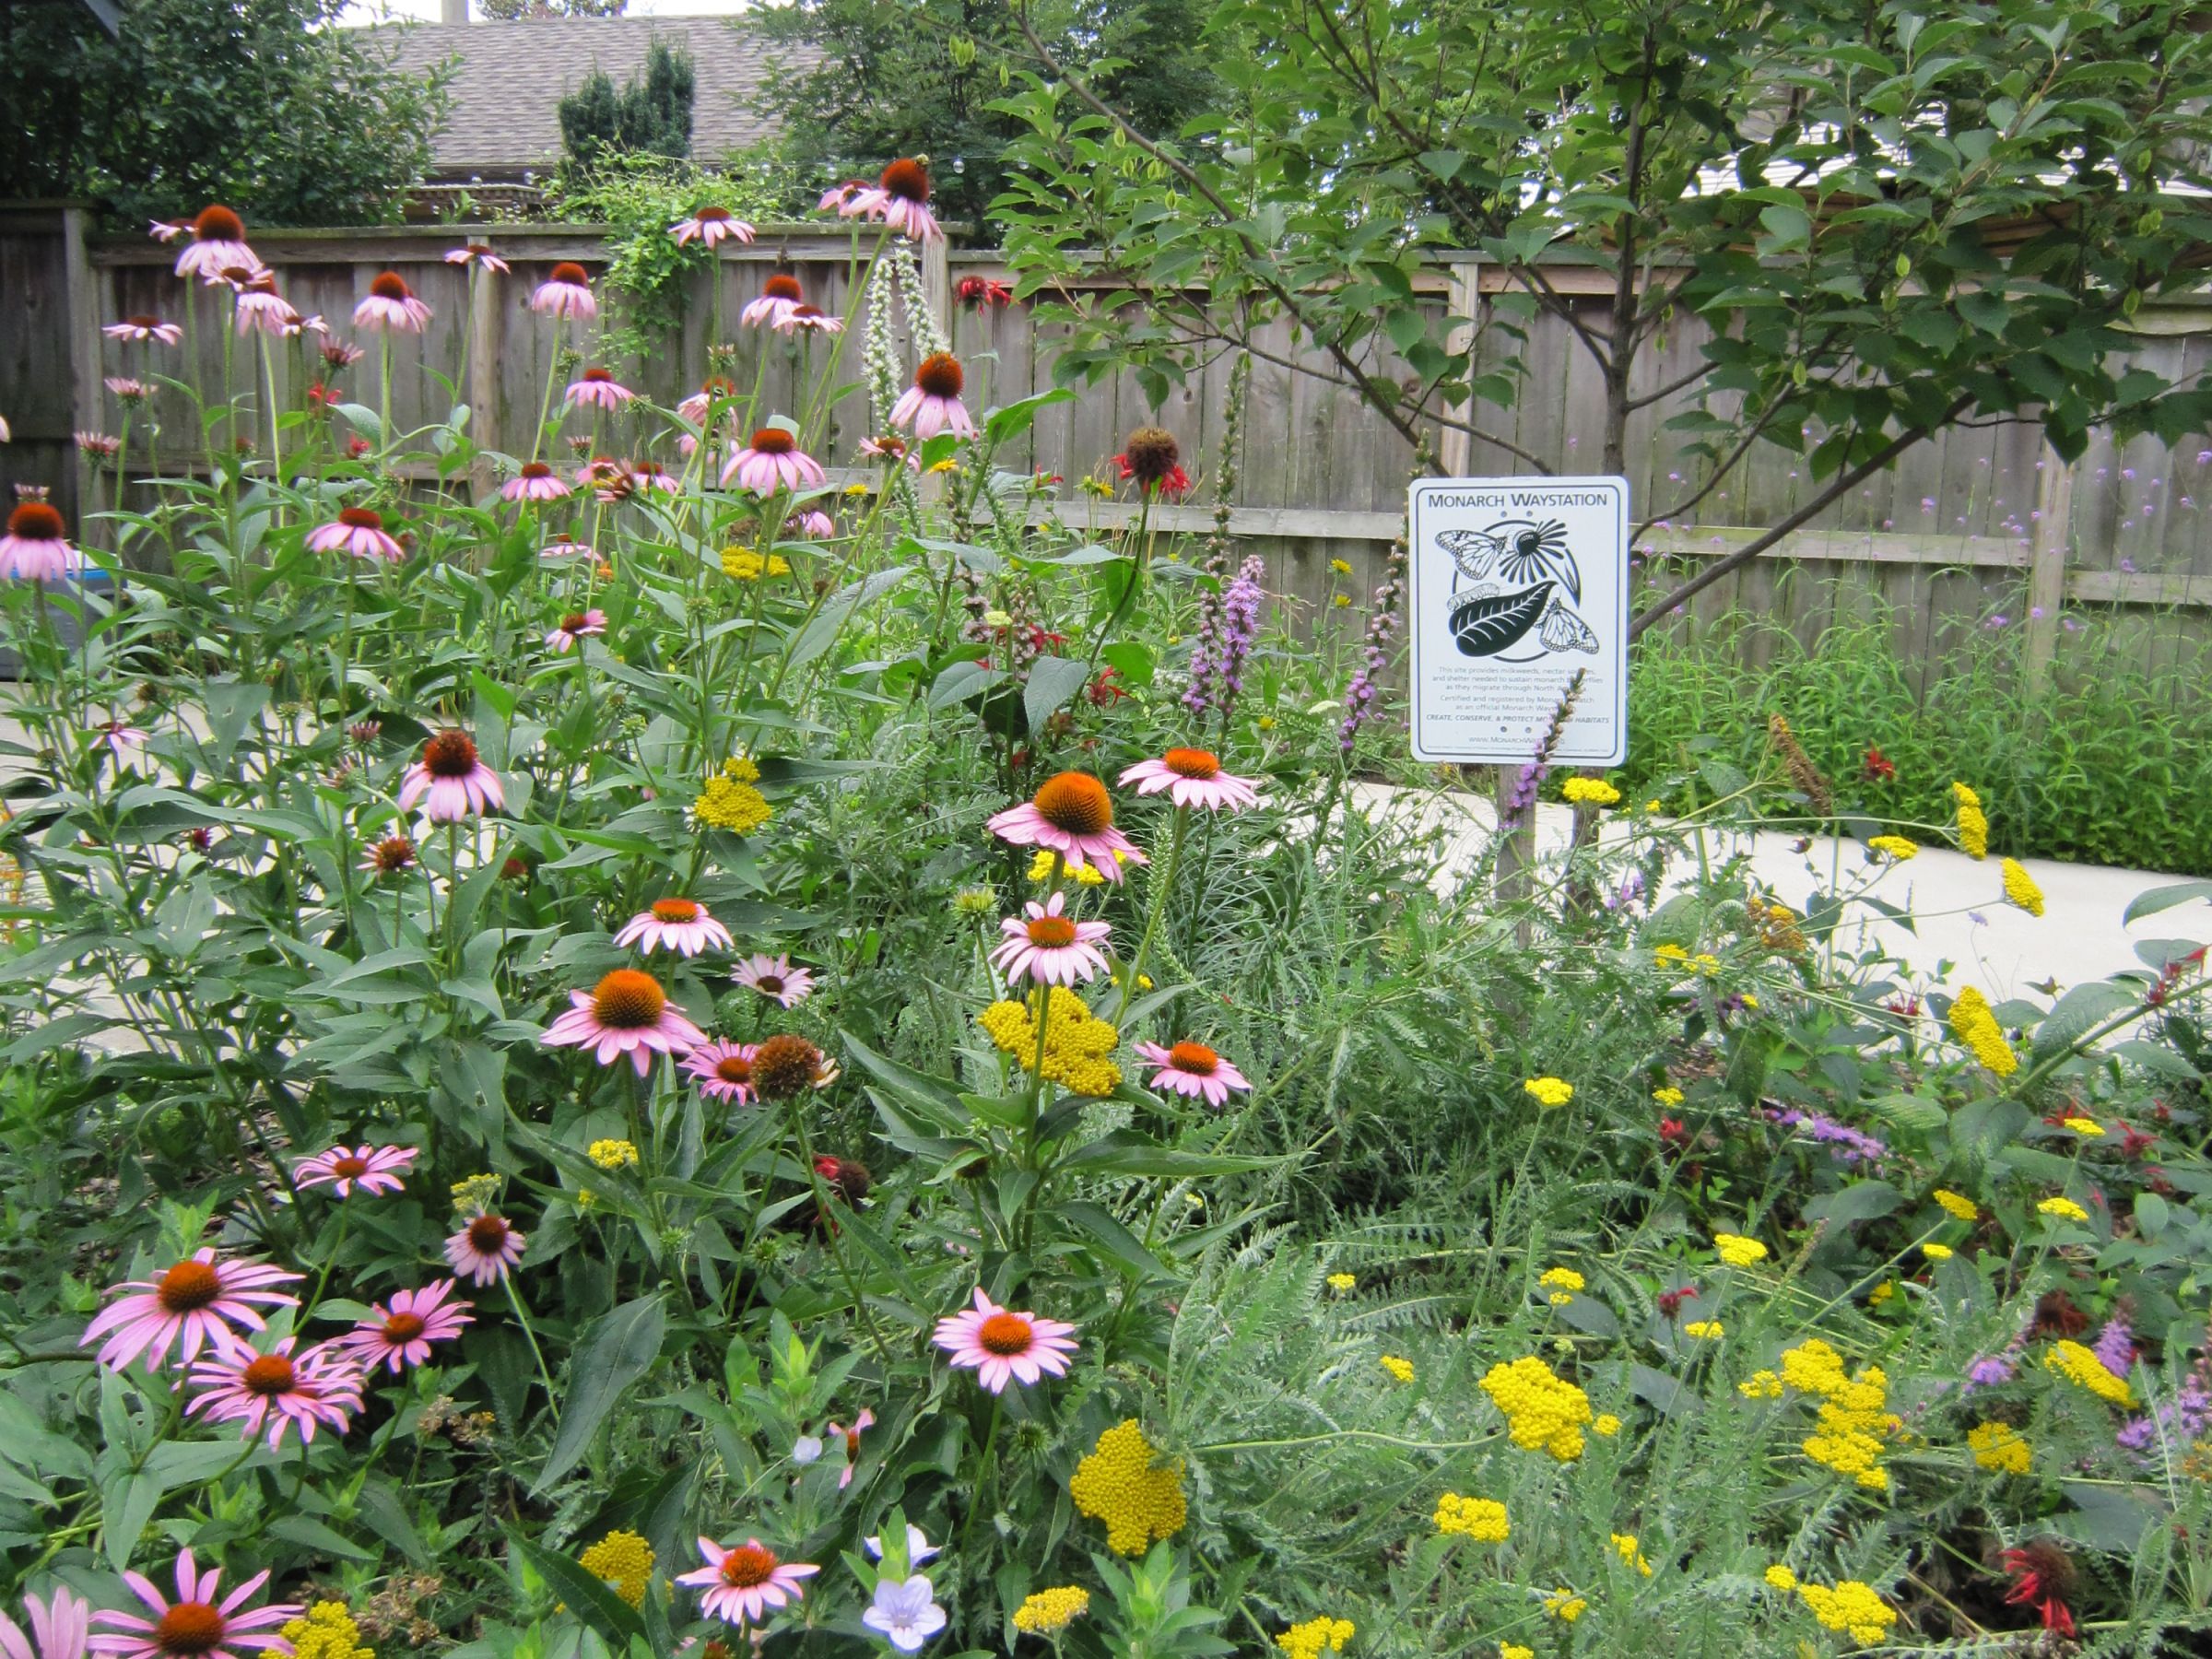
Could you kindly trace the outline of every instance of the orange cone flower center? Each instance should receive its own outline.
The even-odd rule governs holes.
[[[521,468],[521,476],[525,478],[534,479],[550,477],[553,471],[549,465],[540,462],[529,462]]]
[[[771,275],[763,284],[763,297],[796,301],[803,300],[804,291],[795,276],[780,272]]]
[[[947,399],[959,397],[964,385],[964,373],[959,361],[950,354],[939,352],[924,358],[916,369],[914,384],[928,395]]]
[[[1034,945],[1047,948],[1060,948],[1073,944],[1077,936],[1077,924],[1071,918],[1050,914],[1030,920],[1026,925],[1027,937]]]
[[[651,912],[657,920],[670,924],[681,924],[698,921],[702,910],[695,901],[681,898],[665,898],[652,902]]]
[[[793,453],[796,447],[795,440],[790,433],[779,428],[766,428],[756,430],[752,435],[749,446],[757,453],[780,455]]]
[[[479,258],[494,254],[494,250],[488,243],[472,242],[465,245],[465,252],[472,256]]]
[[[196,240],[238,241],[243,239],[244,228],[241,220],[236,213],[223,206],[210,205],[200,213],[193,223]]]
[[[424,766],[431,776],[443,779],[461,779],[471,775],[478,762],[477,750],[472,740],[463,732],[449,730],[438,734],[426,742],[422,757]]]
[[[65,523],[60,512],[48,503],[41,501],[26,501],[17,506],[10,514],[7,523],[8,535],[30,540],[58,541],[65,538]]]
[[[571,262],[560,262],[554,265],[549,274],[549,281],[579,287],[587,286],[588,280],[585,271],[581,265]]]
[[[395,1344],[406,1343],[421,1335],[426,1327],[426,1322],[418,1315],[412,1312],[401,1312],[389,1315],[382,1327],[382,1335],[389,1341]]]
[[[372,510],[349,507],[341,509],[337,515],[339,523],[348,527],[379,530],[382,529],[382,521],[380,513]]]
[[[154,1629],[154,1642],[165,1654],[197,1655],[209,1653],[220,1644],[226,1632],[226,1622],[217,1607],[203,1602],[193,1601],[174,1603],[161,1617]]]
[[[806,1039],[790,1033],[772,1036],[758,1047],[752,1060],[756,1083],[762,1094],[771,1099],[785,1099],[814,1084],[820,1072],[821,1052]]]
[[[499,1253],[506,1242],[510,1229],[503,1218],[494,1216],[480,1216],[471,1220],[466,1230],[469,1244],[478,1254],[491,1255]]]
[[[370,291],[374,296],[393,300],[405,300],[410,297],[409,286],[395,273],[387,271],[378,275],[370,284]]]
[[[654,1026],[666,1006],[666,995],[653,976],[637,970],[622,969],[609,972],[599,981],[593,994],[594,1014],[603,1025],[623,1030],[638,1030]]]
[[[734,1588],[750,1588],[768,1583],[780,1564],[775,1555],[764,1547],[749,1543],[727,1552],[720,1565],[720,1575],[724,1584]]]
[[[987,1317],[978,1328],[978,1342],[987,1351],[999,1357],[1013,1357],[1027,1352],[1033,1341],[1033,1330],[1029,1319],[1013,1312],[1002,1311]]]
[[[1197,748],[1175,747],[1168,750],[1163,757],[1164,762],[1170,770],[1183,777],[1198,780],[1210,780],[1218,774],[1220,768],[1218,758],[1211,752]]]
[[[1169,1052],[1170,1063],[1178,1070],[1199,1076],[1211,1076],[1218,1068],[1219,1062],[1218,1054],[1208,1047],[1193,1041],[1182,1041],[1172,1045]]]
[[[257,1357],[244,1368],[240,1381],[249,1392],[265,1397],[284,1394],[293,1391],[298,1382],[292,1361],[283,1355],[270,1354]]]
[[[931,183],[927,169],[917,159],[902,158],[893,161],[883,170],[879,180],[880,187],[888,194],[916,203],[927,203],[931,193]]]
[[[170,1313],[185,1313],[206,1307],[218,1300],[221,1290],[219,1277],[212,1265],[195,1260],[186,1260],[174,1265],[164,1274],[159,1283],[156,1294],[163,1309]]]
[[[717,206],[711,206],[699,210],[696,217],[701,223],[714,223],[726,222],[732,217],[727,209]]]
[[[750,1061],[742,1055],[733,1054],[723,1057],[716,1065],[715,1075],[723,1081],[741,1085],[749,1085],[752,1079],[753,1068]]]
[[[588,617],[582,613],[571,613],[563,617],[560,625],[560,630],[572,635],[580,634],[589,624]],[[654,908],[657,914],[659,908],[657,904]]]
[[[614,378],[611,371],[602,367],[594,366],[583,369],[581,378],[583,382],[593,383],[612,383]]]
[[[401,836],[389,838],[376,842],[372,850],[372,856],[379,872],[387,874],[394,873],[407,868],[413,862],[415,851],[413,844],[407,837]]]
[[[1064,771],[1046,781],[1032,799],[1039,815],[1056,829],[1074,835],[1096,835],[1112,824],[1112,804],[1104,783],[1088,773]]]
[[[345,1179],[358,1178],[368,1171],[370,1166],[368,1159],[353,1154],[347,1154],[333,1161],[332,1170],[334,1175]]]

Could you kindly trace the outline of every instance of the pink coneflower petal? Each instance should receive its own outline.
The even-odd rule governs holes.
[[[711,206],[670,226],[669,230],[679,246],[696,241],[711,250],[725,239],[747,245],[755,240],[755,230],[751,225],[734,218],[727,209]]]
[[[793,966],[787,956],[756,953],[735,970],[735,982],[773,1001],[788,1011],[811,994],[816,985],[811,970]]]
[[[1100,922],[1078,922],[1064,914],[1065,895],[1055,890],[1045,903],[1028,902],[1024,916],[1002,920],[1003,942],[992,952],[990,959],[1012,982],[1026,977],[1036,983],[1071,985],[1107,971],[1107,961],[1098,947],[1111,934],[1110,924]]]
[[[797,448],[795,437],[780,428],[771,427],[756,430],[746,446],[735,450],[723,470],[721,482],[725,488],[734,483],[759,495],[768,495],[782,488],[796,489],[824,483],[827,477],[819,463]]]
[[[379,559],[395,563],[405,560],[406,553],[400,543],[384,529],[382,515],[371,509],[342,508],[335,521],[309,532],[306,544],[312,552],[344,552],[355,558]]]
[[[1213,753],[1199,748],[1170,748],[1162,758],[1144,760],[1124,771],[1119,781],[1124,786],[1134,785],[1141,796],[1166,791],[1175,806],[1193,806],[1213,811],[1243,809],[1258,803],[1257,786],[1253,781],[1225,773]]]
[[[424,803],[427,816],[431,822],[458,822],[490,810],[504,810],[503,788],[496,773],[481,762],[474,742],[462,731],[448,729],[427,739],[420,759],[405,772],[395,804],[403,810],[411,809],[418,801]]]
[[[566,406],[570,407],[589,406],[611,413],[618,411],[635,397],[636,394],[615,381],[610,371],[601,368],[592,367],[584,370],[579,379],[570,383],[565,392]]]
[[[559,624],[545,637],[545,643],[558,653],[565,653],[571,649],[583,638],[605,634],[607,625],[607,616],[603,610],[594,608],[586,611],[566,615]]]
[[[265,1325],[259,1306],[296,1306],[298,1299],[276,1288],[303,1277],[263,1263],[218,1260],[213,1248],[204,1248],[154,1279],[124,1282],[112,1288],[139,1292],[121,1299],[94,1317],[80,1341],[80,1346],[107,1337],[97,1356],[101,1363],[121,1371],[144,1355],[150,1366],[159,1367],[172,1343],[184,1362],[194,1360],[205,1344],[226,1349],[238,1344],[231,1328],[260,1330]]]
[[[588,321],[597,316],[597,306],[582,267],[571,262],[562,262],[553,266],[547,280],[535,289],[529,302],[532,312],[562,319]]]
[[[457,1280],[449,1277],[418,1289],[399,1290],[385,1303],[372,1304],[370,1315],[337,1342],[371,1371],[380,1364],[394,1374],[428,1360],[433,1343],[454,1339],[474,1319],[465,1303],[448,1303],[458,1288]],[[515,1255],[520,1256],[520,1235],[512,1235],[516,1241]]]
[[[559,500],[571,494],[571,486],[557,475],[552,467],[546,463],[532,461],[524,464],[516,477],[502,485],[501,493],[503,500],[541,502]]]
[[[445,263],[465,266],[479,265],[488,272],[503,275],[509,273],[510,265],[487,244],[472,243],[450,251],[443,256]]]
[[[405,1187],[404,1176],[419,1154],[418,1148],[394,1147],[377,1147],[365,1145],[354,1149],[339,1146],[306,1159],[295,1169],[295,1184],[304,1187],[330,1184],[339,1197],[347,1196],[356,1185],[371,1194],[401,1191]]]
[[[1067,1371],[1068,1357],[1076,1351],[1075,1324],[998,1307],[978,1288],[973,1291],[974,1308],[939,1320],[932,1335],[935,1346],[947,1353],[954,1368],[976,1369],[981,1385],[993,1394],[1002,1393],[1009,1381],[1033,1386],[1043,1375],[1063,1376]]]
[[[137,343],[155,341],[167,345],[174,345],[180,342],[183,332],[181,325],[151,315],[135,315],[103,326],[102,334],[109,338]]]
[[[220,1571],[199,1573],[189,1548],[179,1555],[173,1574],[179,1598],[173,1605],[144,1575],[125,1570],[123,1582],[157,1618],[148,1619],[121,1611],[100,1611],[92,1619],[111,1633],[91,1635],[87,1645],[91,1652],[131,1659],[234,1659],[229,1649],[291,1651],[278,1630],[305,1611],[297,1604],[276,1604],[248,1610],[244,1606],[267,1582],[271,1574],[265,1569],[218,1602]]]
[[[700,1094],[707,1099],[746,1105],[758,1098],[751,1065],[758,1045],[737,1043],[718,1039],[703,1043],[686,1055],[683,1063],[686,1073],[698,1083]]]
[[[1222,1106],[1231,1090],[1249,1090],[1250,1083],[1237,1068],[1204,1044],[1185,1041],[1168,1047],[1147,1041],[1136,1043],[1135,1051],[1139,1059],[1156,1068],[1147,1086],[1205,1100],[1209,1106]]]
[[[635,947],[645,956],[659,948],[665,948],[689,958],[707,948],[730,948],[735,943],[727,929],[696,901],[676,896],[655,900],[647,910],[635,915],[616,936],[614,942],[618,947]]]
[[[892,407],[889,418],[894,426],[912,428],[917,438],[925,440],[947,429],[963,438],[975,438],[980,432],[960,398],[965,371],[950,353],[936,353],[924,358],[917,367],[913,382]]]
[[[22,500],[8,513],[5,535],[0,535],[0,580],[56,582],[82,567],[82,556],[65,538],[65,523],[59,511],[44,500]]]
[[[648,1074],[653,1053],[681,1055],[707,1041],[705,1035],[670,1004],[665,992],[651,975],[633,969],[618,969],[603,976],[591,992],[571,991],[571,1009],[557,1018],[538,1040],[546,1046],[574,1046],[593,1051],[597,1063],[604,1066],[627,1054],[640,1077]]]
[[[23,1605],[32,1630],[29,1640],[14,1620],[0,1613],[0,1652],[8,1659],[82,1659],[87,1652],[90,1616],[89,1605],[64,1586],[56,1586],[50,1603],[27,1594]]]
[[[763,1623],[769,1613],[804,1596],[803,1581],[819,1571],[818,1565],[783,1562],[756,1537],[728,1549],[702,1535],[697,1541],[706,1566],[676,1578],[676,1583],[702,1589],[700,1613],[736,1625]]]
[[[319,1428],[326,1427],[342,1435],[362,1405],[361,1374],[355,1360],[335,1344],[323,1344],[294,1354],[296,1337],[278,1338],[263,1353],[241,1346],[216,1352],[192,1367],[191,1382],[203,1390],[186,1406],[186,1416],[202,1415],[210,1422],[239,1420],[243,1436],[252,1440],[266,1430],[266,1441],[274,1450],[289,1429],[305,1443],[312,1441]]]
[[[1112,824],[1112,801],[1103,783],[1090,774],[1069,771],[1049,778],[1030,800],[994,815],[986,824],[991,831],[1012,844],[1041,847],[1060,853],[1068,865],[1094,866],[1107,881],[1117,883],[1124,878],[1123,863],[1146,863],[1145,855]]]
[[[389,270],[378,275],[371,282],[369,294],[359,302],[353,314],[354,326],[374,332],[390,331],[422,334],[431,317],[430,308],[413,294],[403,278]]]
[[[502,1280],[522,1257],[527,1236],[511,1226],[502,1217],[482,1213],[469,1219],[461,1230],[444,1241],[443,1254],[455,1274],[484,1288]]]

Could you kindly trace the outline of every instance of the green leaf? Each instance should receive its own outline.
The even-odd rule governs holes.
[[[2068,1046],[2114,1015],[2139,1004],[2140,993],[2110,981],[2098,981],[2074,987],[2065,994],[2038,1025],[2033,1035],[2033,1047],[2039,1054],[2053,1053]]]
[[[592,1324],[571,1360],[570,1383],[554,1444],[536,1478],[535,1490],[545,1490],[582,1458],[596,1430],[625,1390],[649,1369],[658,1357],[666,1327],[661,1296],[657,1293],[624,1303]]]
[[[1046,653],[1032,660],[1024,691],[1024,712],[1030,735],[1039,734],[1052,715],[1084,686],[1089,677],[1086,664]]]
[[[1196,1153],[1166,1147],[1134,1130],[1122,1128],[1071,1152],[1063,1165],[1088,1172],[1168,1178],[1240,1173],[1272,1168],[1281,1160],[1271,1158]]]
[[[2145,916],[2151,915],[2194,900],[2212,900],[2212,880],[2194,880],[2148,889],[2131,901],[2124,912],[2124,922],[2130,924]]]
[[[1141,1241],[1127,1227],[1097,1204],[1087,1201],[1063,1202],[1052,1206],[1051,1213],[1089,1237],[1110,1258],[1143,1277],[1166,1277],[1163,1268]]]
[[[1823,1194],[1805,1204],[1803,1215],[1809,1220],[1826,1220],[1838,1229],[1887,1216],[1897,1208],[1902,1198],[1898,1189],[1886,1181],[1874,1180],[1855,1183],[1830,1194]]]
[[[1056,387],[989,411],[983,421],[984,434],[991,445],[1000,444],[1030,429],[1039,412],[1052,405],[1074,401],[1076,394],[1071,387]]]
[[[643,1642],[646,1633],[642,1619],[607,1583],[596,1578],[571,1558],[547,1550],[510,1529],[508,1535],[511,1548],[545,1581],[568,1609],[602,1636],[617,1654],[627,1653],[633,1639]]]

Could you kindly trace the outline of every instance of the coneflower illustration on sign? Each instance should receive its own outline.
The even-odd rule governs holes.
[[[1450,557],[1456,571],[1447,618],[1452,636],[1462,654],[1514,662],[1532,662],[1548,652],[1598,653],[1601,641],[1574,608],[1582,600],[1582,576],[1568,542],[1566,525],[1558,519],[1500,519],[1484,529],[1452,529],[1438,533],[1435,544]],[[1506,656],[1529,640],[1533,630],[1535,647]]]

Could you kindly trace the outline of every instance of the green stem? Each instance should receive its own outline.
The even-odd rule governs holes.
[[[549,1406],[558,1399],[544,1356],[537,1340],[528,1313],[521,1300],[511,1272],[502,1272],[501,1280],[512,1308],[532,1351]]]
[[[1123,978],[1122,994],[1115,1006],[1114,1023],[1118,1024],[1140,986],[1142,971],[1162,920],[1179,863],[1191,812],[1187,806],[1176,806],[1173,813],[1172,830],[1167,853],[1154,871],[1149,915],[1136,952]]]

